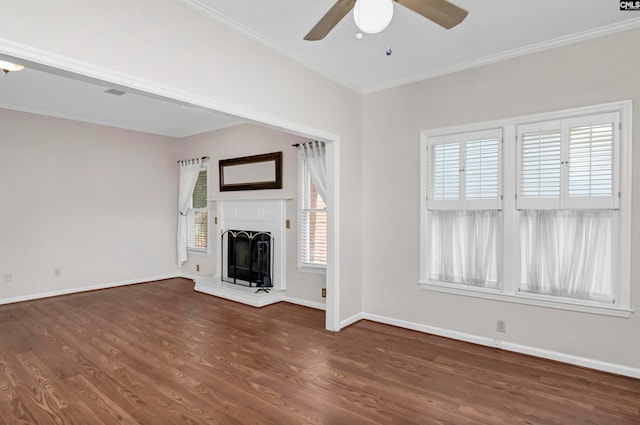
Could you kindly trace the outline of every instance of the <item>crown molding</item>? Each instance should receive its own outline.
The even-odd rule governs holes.
[[[452,66],[438,69],[432,72],[417,74],[408,77],[395,80],[388,83],[369,87],[363,90],[363,94],[371,94],[380,91],[397,87],[454,73],[523,56],[548,50],[625,31],[640,28],[640,18],[634,18],[618,23],[608,25],[585,31],[568,35],[495,54],[486,56]]]

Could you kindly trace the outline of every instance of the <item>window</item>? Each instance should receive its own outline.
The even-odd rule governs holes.
[[[429,280],[446,283],[489,288],[498,288],[498,261],[500,224],[500,159],[501,131],[496,129],[484,131],[428,138],[427,152],[429,160],[429,192],[427,201],[430,250]]]
[[[298,267],[311,270],[323,271],[326,267],[327,259],[327,217],[326,206],[318,192],[312,180],[303,156],[299,153],[299,218],[298,241]]]
[[[187,214],[187,248],[189,251],[202,252],[208,252],[208,215],[207,192],[207,167],[204,165],[198,176],[192,197],[192,207]]]
[[[630,101],[502,120],[481,124],[423,132],[421,247],[420,286],[425,289],[530,304],[627,317],[630,312],[630,288],[631,173]]]
[[[619,144],[619,113],[609,113],[522,125],[517,127],[518,174],[519,180],[517,206],[520,212],[521,276],[519,290],[524,292],[608,303],[614,303],[612,253],[615,247],[614,222],[617,218],[618,196],[616,173],[618,167],[616,154]]]

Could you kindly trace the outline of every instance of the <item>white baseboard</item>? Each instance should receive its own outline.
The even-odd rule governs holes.
[[[547,350],[503,341],[500,346],[501,349],[557,361],[616,374],[630,377],[640,379],[640,368],[636,368],[577,356]]]
[[[496,348],[575,365],[611,373],[640,379],[640,368],[636,368],[563,353],[508,342],[480,336],[421,324],[369,313],[360,313],[359,315],[355,315],[341,322],[351,324],[360,319],[364,319],[440,336],[472,343]]]
[[[283,301],[298,305],[312,308],[325,311],[326,307],[325,303],[306,300],[288,296],[284,295],[282,301]]]
[[[365,313],[360,312],[354,315],[345,319],[340,322],[340,328],[337,330],[340,330],[346,327],[363,319],[365,319]]]
[[[496,348],[499,348],[499,341],[490,338],[482,337],[476,335],[455,331],[426,325],[397,319],[368,313],[363,313],[363,318],[369,320],[390,325],[396,326],[421,332],[444,337],[453,339]]]
[[[181,277],[192,280],[195,282],[197,279],[202,279],[202,277],[201,276],[186,274],[188,273],[179,273],[179,277]]]
[[[16,297],[0,299],[0,305],[39,299],[84,292],[96,290],[112,288],[116,287],[149,282],[159,280],[180,277],[179,273],[153,276],[123,281],[107,283],[81,287],[69,288],[60,290],[43,292],[39,293],[25,295]]]

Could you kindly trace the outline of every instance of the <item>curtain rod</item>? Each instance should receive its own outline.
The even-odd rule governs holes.
[[[204,161],[205,160],[207,160],[211,158],[207,156],[199,158]],[[179,163],[183,161],[189,161],[187,160],[180,160],[176,162]]]
[[[325,143],[325,142],[317,140],[311,140],[311,141],[303,143],[299,143],[293,144],[291,146],[296,148],[301,146],[302,144],[315,142],[318,143]]]

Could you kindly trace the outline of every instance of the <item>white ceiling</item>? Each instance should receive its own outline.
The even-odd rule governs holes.
[[[303,37],[333,4],[335,0],[173,0],[266,46],[314,70],[351,89],[364,94],[540,50],[640,26],[640,11],[619,11],[619,2],[612,0],[454,0],[455,4],[469,11],[467,18],[459,25],[450,30],[446,30],[396,3],[393,21],[385,31],[356,40],[355,35],[357,29],[350,12],[322,41],[304,41]],[[0,107],[175,137],[184,137],[238,124],[244,121],[210,111],[204,111],[122,88],[30,64],[25,70],[0,76]],[[127,93],[119,97],[103,93],[110,88],[122,89]],[[388,48],[392,49],[392,56],[384,54]]]
[[[303,37],[332,6],[336,0],[173,0],[178,3],[242,33],[342,84],[360,93],[368,93],[555,46],[629,28],[640,26],[640,11],[620,11],[618,0],[451,0],[455,4],[470,12],[465,20],[453,29],[447,30],[406,8],[394,2],[394,17],[388,28],[377,35],[365,35],[361,41],[354,38],[357,31],[352,11],[321,41],[304,41]],[[391,57],[385,54],[388,47],[392,49]]]
[[[4,75],[0,72],[0,108],[3,108],[114,127],[179,138],[236,125],[243,121],[231,117],[161,99],[104,83],[61,73],[41,66],[36,69],[32,66],[27,66],[24,70]],[[104,92],[110,89],[117,89],[126,92],[121,96],[115,96]]]

